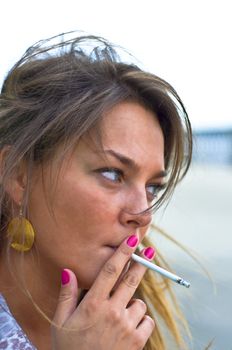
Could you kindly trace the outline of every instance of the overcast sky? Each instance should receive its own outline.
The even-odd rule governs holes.
[[[232,77],[232,38],[231,1],[222,0],[218,1],[210,0],[145,0],[141,1],[133,0],[94,0],[90,1],[68,0],[63,1],[45,0],[36,1],[22,0],[15,1],[7,0],[1,5],[0,26],[1,51],[0,60],[0,82],[15,61],[19,59],[28,46],[41,39],[63,32],[73,30],[83,30],[89,33],[100,35],[126,48],[142,63],[144,68],[163,78],[173,85],[183,100],[194,128],[217,127],[232,127],[231,87]]]

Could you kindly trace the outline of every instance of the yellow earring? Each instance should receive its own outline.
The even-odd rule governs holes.
[[[35,237],[35,233],[33,228],[31,224],[27,219],[23,217],[21,208],[20,211],[19,217],[14,218],[9,222],[7,230],[8,237],[12,238],[11,239],[11,247],[17,251],[21,252],[25,252],[30,250],[32,248],[34,241]]]

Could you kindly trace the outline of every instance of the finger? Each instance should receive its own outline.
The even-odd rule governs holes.
[[[115,252],[111,257],[104,265],[86,296],[86,299],[92,297],[100,299],[104,299],[108,298],[116,282],[130,258],[132,253],[134,252],[138,243],[138,238],[136,235],[132,235],[124,241],[121,244]]]
[[[146,315],[145,315],[143,319],[138,326],[136,330],[135,341],[137,347],[135,348],[143,349],[148,339],[151,335],[154,330],[155,326],[155,322],[154,321],[150,316]]]
[[[53,320],[54,324],[58,327],[60,327],[64,325],[64,324],[76,309],[78,292],[78,287],[77,280],[75,275],[72,271],[68,269],[64,269],[62,272],[61,277],[61,288],[60,292],[57,306]]]
[[[127,307],[126,312],[127,313],[130,320],[133,328],[136,328],[141,321],[144,317],[147,310],[147,306],[146,305],[142,300],[138,299],[134,299],[129,303],[129,307]]]
[[[126,274],[124,275],[122,280],[118,286],[118,287],[114,292],[112,299],[117,305],[117,307],[126,307],[128,303],[133,296],[147,269],[146,267],[136,262],[133,262],[130,267]],[[141,254],[145,259],[149,260],[153,259],[154,255],[155,255],[155,251],[153,247],[148,247],[141,252]]]

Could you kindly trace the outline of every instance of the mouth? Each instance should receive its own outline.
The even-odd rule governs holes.
[[[119,246],[107,245],[105,246],[115,251],[118,247]]]

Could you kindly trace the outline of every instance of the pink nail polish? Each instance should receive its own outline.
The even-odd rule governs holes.
[[[127,240],[126,242],[129,247],[135,247],[138,242],[138,237],[135,235],[131,235]]]
[[[61,274],[61,281],[62,285],[64,285],[68,284],[70,280],[70,276],[68,271],[64,269]]]
[[[152,247],[147,247],[144,251],[143,253],[146,258],[151,259],[154,257],[155,253],[155,249]]]

